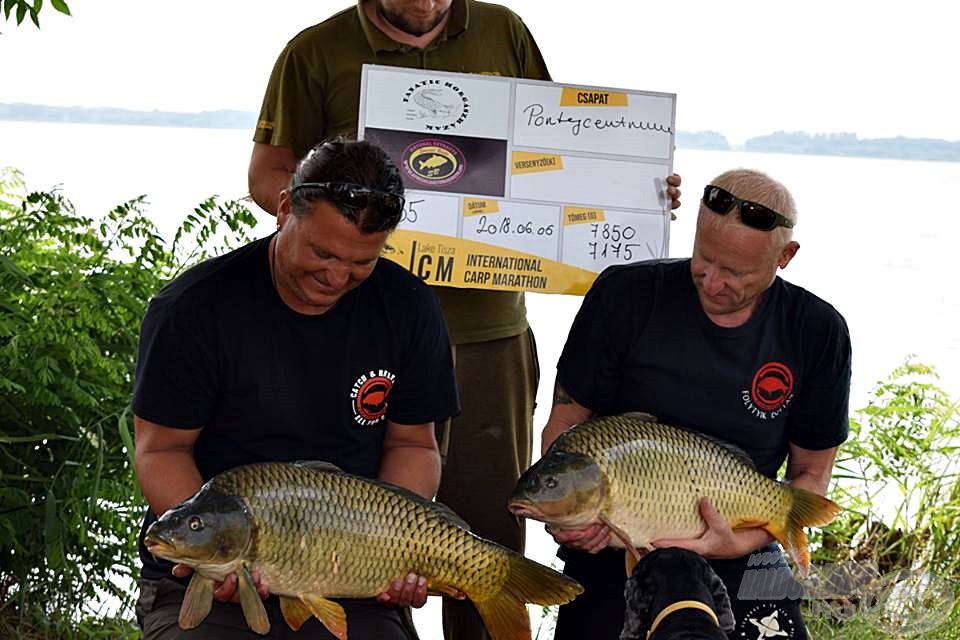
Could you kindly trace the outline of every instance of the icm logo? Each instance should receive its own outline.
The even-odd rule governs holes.
[[[355,422],[363,426],[372,426],[381,421],[385,415],[388,405],[387,400],[395,379],[394,373],[381,369],[360,375],[352,386],[350,394],[351,405]]]
[[[448,131],[463,123],[468,116],[470,109],[468,97],[458,86],[448,81],[433,79],[421,81],[408,88],[403,98],[406,119],[423,121],[426,131]]]
[[[445,141],[434,139],[416,141],[404,150],[402,157],[402,164],[406,175],[413,181],[422,185],[435,186],[445,186],[455,183],[463,176],[466,165],[463,153],[455,146]]]

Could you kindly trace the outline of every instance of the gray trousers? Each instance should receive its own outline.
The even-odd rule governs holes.
[[[248,628],[239,604],[226,604],[214,601],[212,611],[197,628],[183,631],[178,625],[178,617],[186,588],[175,580],[158,580],[141,580],[139,597],[136,607],[137,619],[143,633],[142,640],[261,640],[265,638],[276,640],[337,640],[316,618],[311,618],[296,632],[290,629],[280,613],[279,600],[274,596],[264,602],[271,625],[270,632],[263,637]],[[397,609],[384,606],[372,599],[339,600],[347,615],[348,637],[352,640],[416,640],[416,635],[409,632],[413,627],[409,609]]]

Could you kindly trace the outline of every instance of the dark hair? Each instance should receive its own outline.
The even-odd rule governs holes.
[[[355,185],[386,194],[402,197],[404,192],[403,182],[398,169],[388,155],[379,147],[369,141],[356,141],[340,138],[317,145],[300,161],[291,179],[291,213],[300,217],[311,210],[310,205],[319,200],[325,200],[334,206],[365,234],[394,229],[399,222],[399,216],[383,207],[379,198],[369,198],[365,207],[359,208],[348,206],[331,196],[329,190],[308,187],[305,183],[341,183]],[[296,189],[302,183],[304,188]]]

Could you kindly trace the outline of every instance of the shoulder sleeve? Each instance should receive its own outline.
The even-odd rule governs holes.
[[[578,403],[598,413],[615,412],[625,356],[648,319],[654,293],[653,279],[640,276],[650,270],[640,271],[633,267],[611,267],[602,273],[587,293],[572,325],[557,366],[557,382]]]
[[[325,72],[318,63],[310,64],[310,51],[304,43],[305,34],[301,34],[289,43],[277,59],[268,82],[253,138],[255,142],[291,148],[299,159],[315,142],[323,139],[327,121],[323,108],[323,87]]]
[[[545,62],[534,37],[520,17],[514,14],[514,38],[516,43],[517,53],[522,69],[522,77],[527,79],[551,81],[551,78]]]
[[[407,301],[396,317],[404,319],[402,362],[397,378],[397,382],[391,393],[387,417],[393,422],[401,424],[416,424],[435,422],[458,415],[460,411],[450,340],[439,302],[434,292],[418,281],[405,297]]]
[[[203,427],[213,414],[217,384],[215,347],[208,333],[182,305],[164,299],[162,292],[151,302],[141,326],[138,358],[132,406],[134,413],[142,418],[167,427],[191,429]]]
[[[849,432],[849,397],[851,378],[852,349],[848,328],[844,318],[829,305],[817,299],[817,303],[801,329],[804,362],[803,385],[789,413],[787,425],[788,441],[800,447],[812,450],[820,450],[837,446],[846,440]]]

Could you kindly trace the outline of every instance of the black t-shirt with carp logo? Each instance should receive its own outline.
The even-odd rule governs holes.
[[[839,445],[847,438],[851,348],[846,322],[833,307],[816,296],[777,277],[751,318],[740,327],[722,328],[713,323],[702,310],[690,273],[690,259],[651,261],[605,269],[589,291],[576,318],[558,364],[558,381],[574,400],[600,414],[610,415],[633,411],[649,412],[663,422],[684,426],[737,445],[750,455],[762,473],[773,478],[787,455],[790,442],[804,449],[820,450]]]
[[[379,260],[370,277],[321,316],[306,316],[293,311],[281,300],[272,284],[268,260],[268,237],[194,267],[167,285],[151,302],[142,324],[133,406],[135,414],[148,421],[173,428],[202,429],[195,445],[195,460],[204,480],[235,466],[261,461],[326,460],[356,475],[375,477],[378,471],[386,423],[417,424],[441,420],[460,413],[449,340],[437,299],[426,285],[391,261]],[[143,547],[141,531],[140,550],[145,578],[170,577],[170,563],[156,561]],[[156,518],[148,509],[143,530]]]

